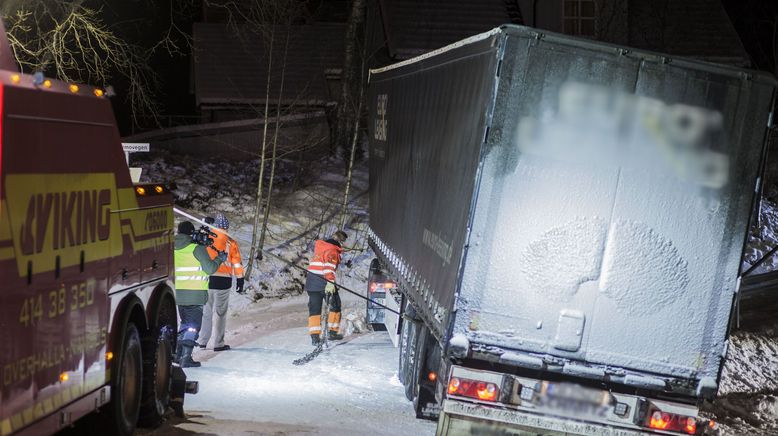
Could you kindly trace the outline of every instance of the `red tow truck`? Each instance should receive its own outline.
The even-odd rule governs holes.
[[[111,105],[101,89],[18,72],[3,29],[0,23],[0,278],[0,332],[0,434],[52,434],[88,415],[93,434],[131,435],[138,424],[153,425],[160,423],[168,406],[182,406],[186,382],[181,369],[171,364],[177,329],[173,276],[173,197],[162,184],[133,184],[126,162]]]

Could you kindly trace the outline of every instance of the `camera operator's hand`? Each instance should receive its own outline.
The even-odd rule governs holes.
[[[239,294],[243,294],[247,291],[244,288],[245,281],[244,278],[237,278],[236,285],[236,292]]]
[[[224,251],[218,251],[218,253],[216,257],[213,259],[215,260],[220,263],[220,264],[225,262],[227,260],[228,254]]]

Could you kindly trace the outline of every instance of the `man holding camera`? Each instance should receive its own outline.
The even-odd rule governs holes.
[[[207,232],[197,231],[192,223],[187,220],[178,224],[178,233],[175,238],[174,245],[175,274],[176,288],[176,303],[178,307],[180,322],[176,352],[176,361],[183,367],[199,367],[200,363],[193,360],[191,355],[197,340],[203,317],[203,305],[208,301],[208,280],[210,275],[217,271],[218,267],[227,257],[226,253],[220,251],[213,260],[206,247],[213,242]]]
[[[312,345],[317,346],[321,343],[321,312],[325,295],[327,295],[329,304],[329,313],[327,322],[328,328],[328,339],[333,340],[344,339],[339,333],[341,314],[341,302],[335,283],[335,272],[340,262],[343,250],[342,245],[347,240],[347,235],[343,231],[337,230],[329,240],[316,240],[313,257],[309,263],[305,287],[309,297],[309,308],[308,329],[311,337]]]
[[[218,213],[213,223],[215,227],[213,230],[216,235],[213,244],[207,249],[212,255],[221,252],[227,252],[227,260],[222,263],[214,274],[210,276],[209,283],[208,299],[204,309],[201,333],[198,343],[200,348],[205,348],[211,336],[212,330],[214,330],[214,351],[222,351],[229,350],[230,346],[224,343],[225,330],[229,300],[229,294],[232,287],[232,276],[236,277],[236,291],[241,294],[244,292],[244,273],[238,243],[226,234],[229,228],[229,222],[224,214]]]

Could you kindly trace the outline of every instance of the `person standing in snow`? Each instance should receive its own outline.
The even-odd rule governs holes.
[[[227,258],[219,267],[217,271],[209,277],[208,289],[208,299],[204,309],[202,324],[198,346],[204,349],[207,345],[214,329],[214,351],[222,351],[229,350],[230,346],[224,343],[225,331],[230,291],[232,287],[232,278],[236,277],[236,292],[242,294],[244,290],[244,273],[238,243],[226,235],[229,228],[229,222],[224,214],[218,212],[213,223],[216,228],[212,231],[217,234],[213,243],[208,249],[210,255],[215,256],[220,252],[227,252]]]
[[[342,245],[348,237],[345,232],[338,230],[328,240],[319,240],[315,241],[314,254],[307,269],[308,273],[306,278],[305,289],[309,297],[309,307],[308,330],[312,341],[312,345],[317,346],[321,341],[321,313],[324,297],[326,292],[329,302],[329,314],[327,322],[328,330],[328,339],[333,340],[339,340],[344,338],[339,333],[341,314],[341,301],[335,283],[335,272],[341,260],[341,255],[343,251]]]
[[[174,243],[176,298],[180,320],[180,327],[176,351],[176,361],[183,367],[199,367],[200,363],[193,360],[191,354],[197,340],[203,316],[203,305],[208,301],[208,280],[210,275],[216,272],[227,257],[226,253],[222,252],[218,253],[216,258],[212,259],[206,246],[195,243],[192,236],[196,233],[194,225],[187,220],[179,224]]]

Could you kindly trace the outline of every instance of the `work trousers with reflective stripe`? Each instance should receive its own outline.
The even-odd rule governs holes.
[[[308,291],[309,301],[308,305],[309,309],[309,315],[308,324],[309,334],[314,335],[321,333],[321,314],[325,292],[312,292]],[[330,332],[339,332],[341,316],[341,300],[338,292],[336,290],[329,298],[329,312],[327,324]]]
[[[180,328],[178,335],[178,340],[180,345],[184,346],[195,347],[196,343],[201,326],[203,314],[203,305],[179,305],[178,309],[180,320],[179,324]]]
[[[225,289],[209,289],[208,294],[208,300],[204,308],[202,322],[202,326],[200,332],[199,344],[204,346],[207,345],[213,330],[214,338],[213,348],[224,346],[224,340],[229,300],[230,288]]]

